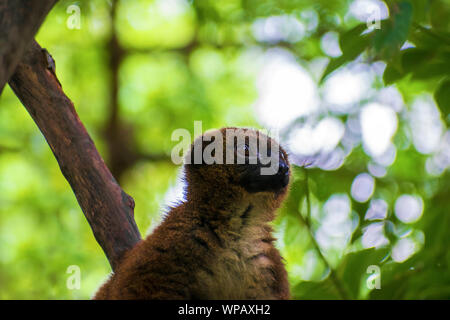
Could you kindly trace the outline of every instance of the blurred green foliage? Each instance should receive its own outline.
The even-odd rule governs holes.
[[[114,100],[114,70],[111,65],[111,37],[118,39],[121,60],[118,69],[118,86],[117,99],[121,121],[132,128],[132,146],[141,152],[169,156],[174,143],[170,139],[173,129],[185,128],[193,132],[193,120],[202,120],[204,130],[226,126],[265,127],[257,119],[253,105],[258,98],[257,83],[260,57],[274,48],[281,48],[295,57],[295,61],[309,72],[320,90],[321,105],[325,105],[322,90],[330,77],[354,63],[383,67],[370,84],[375,93],[387,87],[400,91],[403,108],[397,112],[398,126],[392,140],[396,150],[392,162],[380,166],[385,172],[377,176],[369,169],[377,165],[377,159],[367,151],[360,134],[350,149],[341,141],[336,148],[345,149],[345,160],[342,165],[326,170],[314,164],[308,170],[295,166],[291,193],[275,222],[279,247],[286,261],[293,299],[450,299],[450,189],[449,159],[450,135],[447,127],[450,120],[450,3],[446,0],[391,0],[384,2],[390,16],[381,21],[379,29],[367,30],[367,24],[349,13],[357,0],[276,0],[267,1],[245,0],[176,0],[58,1],[40,30],[36,40],[55,57],[57,74],[65,92],[73,101],[79,115],[106,161],[111,161],[105,134]],[[11,90],[6,87],[0,99],[0,299],[88,299],[110,271],[109,265],[42,135]],[[135,218],[142,234],[146,234],[159,222],[169,196],[176,188],[179,169],[168,161],[156,161],[143,157],[127,168],[119,180],[125,191],[134,197],[136,203]],[[426,112],[436,114],[440,128],[439,144],[445,146],[423,151],[414,140],[414,106],[420,96],[434,107]],[[362,107],[374,97],[364,97],[352,108],[337,112],[324,106],[319,113],[295,118],[281,133],[284,140],[295,127],[331,116],[346,124],[346,132],[359,117]],[[368,211],[374,203],[370,200],[357,201],[351,191],[356,176],[369,171],[376,182],[371,199],[382,199],[386,205],[386,216],[368,220]],[[289,33],[279,39],[259,37],[255,25],[261,20],[270,29],[266,19],[274,17],[295,17],[303,26],[303,37],[296,37]],[[399,197],[404,194],[413,195],[422,202],[423,214],[415,221],[400,220],[396,207]],[[66,285],[69,265],[80,266],[82,283],[80,290],[69,290]],[[335,56],[327,53],[323,46],[323,37],[330,32],[336,33],[341,53]],[[370,247],[363,241],[369,227],[379,227],[385,243]],[[349,230],[343,238],[324,238],[322,231],[327,222],[339,229],[341,225]],[[369,289],[370,274],[366,269],[372,265],[381,267],[381,289]],[[74,13],[68,9],[73,4],[80,8],[80,28],[69,28],[68,20]],[[331,220],[335,210],[347,210],[344,221]],[[396,259],[395,252],[405,246],[411,249],[406,257]],[[432,164],[440,159],[447,164],[436,169]],[[313,67],[317,61],[326,61],[319,69]],[[111,9],[114,5],[116,14],[112,19]]]

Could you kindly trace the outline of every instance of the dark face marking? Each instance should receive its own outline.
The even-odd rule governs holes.
[[[279,167],[277,173],[273,175],[265,175],[261,174],[261,168],[270,167],[270,163],[265,165],[264,165],[258,160],[257,164],[252,164],[238,165],[238,171],[242,172],[240,176],[239,184],[247,190],[248,192],[253,193],[266,191],[273,192],[277,192],[285,188],[289,183],[289,165],[282,150],[279,151]]]
[[[276,192],[284,188],[288,185],[289,181],[289,168],[285,162],[280,159],[280,167],[278,171],[275,175],[262,175],[260,170],[262,166],[260,165],[244,165],[247,167],[240,180],[240,185],[244,187],[248,192],[253,193],[258,192],[269,191]]]

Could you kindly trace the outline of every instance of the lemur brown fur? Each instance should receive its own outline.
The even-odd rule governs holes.
[[[93,299],[289,299],[290,295],[286,271],[280,254],[273,244],[274,240],[269,222],[274,219],[276,210],[281,204],[288,190],[287,181],[283,187],[275,190],[260,191],[242,186],[242,176],[248,165],[224,164],[185,164],[185,178],[187,185],[185,202],[170,210],[164,220],[146,239],[141,241],[126,254],[118,268],[96,293]],[[280,147],[280,160],[287,165],[287,180],[290,174],[286,152]],[[244,129],[247,135],[261,137],[263,133],[250,129]],[[225,130],[238,130],[234,128],[222,128],[224,144],[226,139]]]

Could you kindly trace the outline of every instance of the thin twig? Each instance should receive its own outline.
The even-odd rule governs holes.
[[[309,189],[309,185],[308,170],[305,168],[304,167],[305,179],[306,198],[307,206],[307,215],[305,219],[307,221],[305,221],[309,229],[311,226],[311,206]]]
[[[311,212],[311,207],[309,191],[308,174],[306,168],[303,168],[305,173],[305,188],[307,204],[307,215],[305,219],[299,211],[299,216],[302,222],[306,227],[309,233],[312,242],[314,247],[326,266],[330,271],[330,277],[339,294],[341,298],[345,300],[349,299],[349,295],[342,284],[335,271],[331,266],[323,254],[320,247],[313,234],[310,222]]]

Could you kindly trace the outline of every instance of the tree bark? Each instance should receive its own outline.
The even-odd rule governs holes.
[[[63,174],[71,186],[82,209],[93,231],[95,238],[104,251],[114,271],[117,266],[123,253],[134,246],[141,238],[134,219],[134,200],[122,190],[107,167],[78,116],[72,103],[63,92],[54,72],[54,62],[48,52],[33,41],[10,79],[9,84],[38,126],[47,141],[57,160]]]
[[[37,1],[29,0],[0,0],[0,95],[4,86],[14,71],[28,45],[30,44],[44,19],[57,0],[41,0]]]

